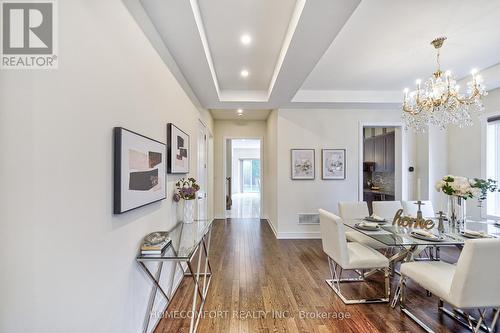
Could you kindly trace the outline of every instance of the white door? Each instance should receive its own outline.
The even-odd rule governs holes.
[[[199,124],[198,143],[198,184],[200,185],[200,189],[198,192],[198,219],[207,219],[207,178],[208,172],[207,168],[208,160],[207,162],[208,153],[207,128],[200,120]]]

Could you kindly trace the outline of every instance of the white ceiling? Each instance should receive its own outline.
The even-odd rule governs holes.
[[[195,103],[212,110],[215,119],[239,119],[235,112],[236,108],[244,108],[246,118],[255,110],[255,118],[263,117],[269,109],[298,107],[333,108],[359,107],[382,108],[399,106],[402,88],[414,85],[415,78],[427,78],[435,70],[435,53],[429,43],[433,38],[443,35],[449,37],[442,50],[442,69],[450,69],[459,77],[463,77],[474,67],[481,69],[492,67],[484,72],[487,88],[500,87],[500,60],[500,30],[497,23],[500,12],[500,0],[407,0],[167,0],[127,0],[127,6],[171,71]],[[250,45],[242,45],[239,38],[245,33],[253,37]],[[251,74],[245,79],[240,76],[241,69],[247,69]]]
[[[232,139],[232,148],[235,149],[260,149],[260,140],[250,139]]]
[[[219,120],[266,120],[271,110],[264,109],[266,110],[259,109],[251,110],[244,110],[241,116],[238,114],[237,110],[231,109],[210,109],[211,113],[214,119]]]
[[[500,62],[500,53],[498,49],[500,42],[500,26],[498,22],[500,11],[500,0],[476,0],[472,1],[442,0],[397,1],[393,0],[363,0],[342,30],[301,87],[310,90],[393,90],[402,91],[405,86],[412,85],[418,77],[425,78],[436,70],[436,52],[430,41],[439,36],[448,36],[441,52],[441,63],[444,70],[451,70],[458,78],[468,75],[472,67],[484,69]]]
[[[267,91],[281,48],[295,4],[296,0],[281,0],[277,1],[261,0],[199,0],[199,7],[219,84],[220,90],[262,90]],[[245,46],[239,41],[243,34],[248,34],[252,40],[250,44]],[[247,78],[240,77],[240,73],[242,69],[248,70],[250,74]]]

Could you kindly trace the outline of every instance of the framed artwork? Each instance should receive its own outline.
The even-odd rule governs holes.
[[[165,144],[121,127],[114,127],[114,214],[120,214],[166,198],[165,173]]]
[[[168,173],[177,174],[184,174],[189,173],[190,151],[189,135],[187,134],[171,123],[167,123],[167,157]]]
[[[322,149],[322,179],[326,180],[345,179],[346,177],[346,149]]]
[[[315,149],[291,149],[291,178],[294,180],[315,180]]]

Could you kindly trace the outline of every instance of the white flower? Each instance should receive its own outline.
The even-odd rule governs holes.
[[[443,180],[439,180],[435,185],[435,188],[439,193],[445,185],[447,183]]]

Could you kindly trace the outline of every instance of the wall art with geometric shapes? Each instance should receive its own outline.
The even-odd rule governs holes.
[[[171,123],[167,123],[167,169],[168,173],[177,174],[184,174],[189,173],[190,151],[189,135]]]
[[[165,144],[142,135],[120,127],[114,127],[114,213],[119,214],[166,198],[165,173]]]

